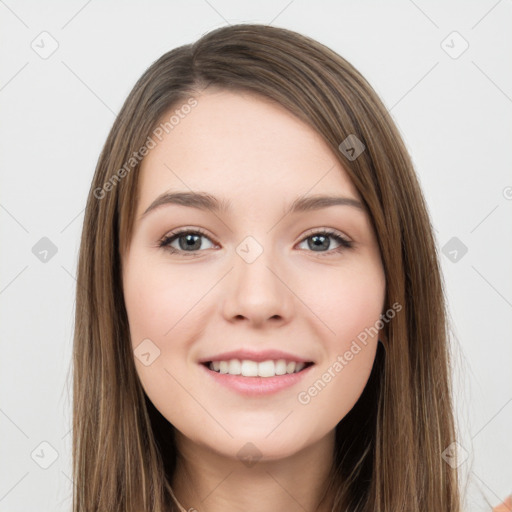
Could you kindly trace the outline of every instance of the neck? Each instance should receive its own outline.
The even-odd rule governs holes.
[[[206,447],[197,445],[177,432],[176,439],[179,456],[172,484],[175,497],[186,511],[209,512],[267,512],[271,510],[286,510],[290,512],[301,512],[305,510],[319,512],[330,512],[332,507],[332,496],[325,496],[328,479],[334,451],[334,430],[316,443],[282,459],[245,462],[225,456]]]

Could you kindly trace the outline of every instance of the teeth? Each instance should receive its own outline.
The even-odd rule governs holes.
[[[274,361],[270,360],[259,363],[257,366],[258,366],[258,376],[263,377],[270,377],[275,376],[275,365]]]
[[[288,362],[284,359],[280,359],[275,361],[271,360],[267,360],[259,363],[255,361],[233,359],[228,361],[214,361],[209,364],[209,369],[222,374],[241,375],[245,377],[273,377],[288,374],[297,373],[305,368],[305,363],[292,361]]]
[[[232,375],[239,375],[242,373],[241,368],[241,363],[238,359],[234,359],[229,361],[229,369],[228,373]]]
[[[286,361],[282,359],[278,360],[277,360],[275,364],[275,374],[278,375],[282,375],[286,374]]]
[[[249,377],[253,377],[258,375],[258,363],[253,361],[247,360],[243,360],[241,364],[241,372],[242,376]]]

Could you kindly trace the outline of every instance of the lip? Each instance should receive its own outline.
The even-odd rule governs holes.
[[[276,360],[283,359],[288,362],[292,361],[306,363],[315,361],[309,359],[305,359],[295,355],[278,350],[250,351],[252,350],[242,349],[244,350],[239,350],[221,353],[200,359],[198,362],[203,364],[214,361],[228,361],[232,359],[247,360],[251,360],[257,362],[262,362],[268,360]]]
[[[205,363],[199,365],[207,375],[216,383],[240,394],[247,396],[262,396],[274,394],[298,384],[309,372],[314,365],[313,363],[297,373],[271,377],[244,377],[239,375],[221,374],[209,369]],[[278,359],[286,359],[286,357],[279,357]],[[299,362],[306,362],[302,360]]]

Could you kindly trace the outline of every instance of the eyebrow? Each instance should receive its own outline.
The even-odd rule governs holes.
[[[231,205],[231,201],[223,199],[219,199],[207,193],[201,192],[167,192],[157,197],[140,217],[139,221],[153,211],[165,205],[178,205],[196,208],[201,210],[221,213],[230,211]],[[346,197],[322,195],[313,195],[315,196],[301,197],[292,202],[285,214],[312,211],[338,205],[353,207],[365,212],[366,210],[362,203],[357,199],[350,197]]]

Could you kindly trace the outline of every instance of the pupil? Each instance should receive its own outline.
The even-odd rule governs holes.
[[[199,249],[201,244],[199,235],[191,234],[180,237],[180,243],[181,249],[187,250],[188,249]],[[186,241],[184,245],[181,242],[185,237]],[[192,240],[195,236],[196,240]]]
[[[324,235],[315,235],[309,238],[312,239],[316,242],[312,244],[308,244],[311,249],[315,249],[319,247],[322,248],[328,249],[329,247],[329,238]],[[315,243],[320,239],[324,239],[318,244]]]

